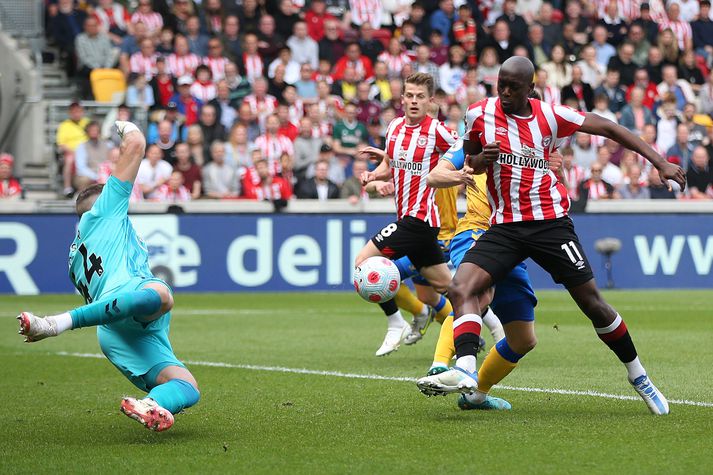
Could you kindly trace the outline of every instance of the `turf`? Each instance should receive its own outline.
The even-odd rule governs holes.
[[[0,473],[65,473],[69,472],[320,473],[712,473],[713,408],[673,404],[670,417],[651,417],[642,402],[589,396],[494,390],[513,404],[513,411],[501,413],[462,412],[455,405],[455,397],[423,398],[412,382],[350,378],[228,367],[190,366],[202,388],[202,402],[178,416],[176,424],[168,433],[152,433],[117,412],[121,395],[138,393],[105,359],[62,356],[59,352],[99,354],[94,331],[88,328],[30,345],[22,344],[13,318],[21,309],[50,314],[78,305],[77,296],[45,296],[37,297],[3,297],[0,301],[0,396]],[[172,343],[182,360],[282,367],[389,376],[419,377],[428,368],[438,331],[433,327],[423,341],[380,360],[372,355],[383,337],[385,322],[377,307],[359,301],[355,294],[178,294],[172,327]],[[669,398],[713,403],[713,315],[710,292],[609,292],[607,297],[625,317],[649,373]],[[538,346],[505,382],[508,386],[592,391],[633,396],[619,361],[596,338],[591,327],[563,292],[542,292],[537,314]]]

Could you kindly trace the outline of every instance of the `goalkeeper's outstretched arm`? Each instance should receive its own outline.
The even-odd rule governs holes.
[[[145,154],[146,141],[144,136],[134,123],[123,121],[117,121],[115,123],[122,141],[120,145],[120,157],[114,168],[113,175],[120,180],[133,183],[136,178],[140,164]]]

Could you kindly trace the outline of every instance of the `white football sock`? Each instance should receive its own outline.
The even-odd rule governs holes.
[[[45,317],[49,320],[54,320],[57,331],[57,334],[61,334],[65,331],[72,329],[72,319],[70,313],[62,313],[62,314],[51,316]]]
[[[401,314],[402,312],[398,311],[395,313],[387,316],[388,324],[388,328],[397,328],[402,327],[408,325],[408,324]]]
[[[482,321],[488,328],[495,342],[499,341],[505,337],[504,331],[501,322],[493,311],[489,306],[487,311],[482,317]]]
[[[647,374],[638,357],[638,356],[635,359],[628,363],[624,363],[626,367],[628,372],[628,376],[629,380],[633,382],[637,378],[641,376]]]
[[[456,365],[460,368],[465,370],[470,373],[474,373],[476,370],[476,357],[473,355],[465,355],[467,356],[458,357],[456,361]]]

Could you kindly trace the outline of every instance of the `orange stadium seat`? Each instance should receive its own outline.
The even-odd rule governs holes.
[[[124,75],[119,69],[95,69],[91,71],[90,80],[93,94],[97,102],[122,102],[127,87]]]

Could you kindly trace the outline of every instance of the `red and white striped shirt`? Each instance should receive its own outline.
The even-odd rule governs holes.
[[[112,27],[117,27],[122,30],[127,30],[127,23],[131,20],[127,10],[119,3],[114,2],[110,8],[106,9],[99,7],[95,8],[94,15],[95,19],[99,22],[100,30],[105,33],[108,33]]]
[[[542,88],[535,88],[542,98],[543,101],[550,104],[559,105],[561,104],[561,96],[560,89],[555,87],[550,86],[546,86]]]
[[[274,173],[279,173],[281,170],[280,159],[282,154],[285,153],[293,157],[294,153],[294,147],[292,142],[287,136],[281,135],[272,135],[267,133],[256,137],[254,144],[261,152],[262,157],[268,161],[269,168]]]
[[[211,70],[213,77],[213,81],[217,83],[217,82],[225,77],[225,70],[226,66],[229,62],[227,58],[220,56],[222,57],[207,57],[203,58],[203,64],[207,65]]]
[[[692,29],[689,23],[680,20],[674,21],[665,19],[659,23],[659,31],[663,31],[666,29],[671,29],[678,41],[678,45],[681,51],[685,50],[687,42],[692,40]]]
[[[662,0],[617,0],[618,12],[621,17],[630,20],[634,20],[640,18],[641,3],[645,2],[649,4],[650,12],[653,21],[659,23],[667,18],[667,15]],[[597,14],[600,19],[606,17],[606,8],[611,0],[596,0]]]
[[[370,23],[375,30],[381,28],[382,18],[382,4],[381,0],[349,0],[350,10],[352,15],[351,20],[355,25],[360,26],[364,23]]]
[[[273,114],[277,108],[278,101],[274,96],[267,94],[262,98],[259,98],[252,93],[244,98],[244,102],[249,105],[253,114],[255,114],[262,127],[267,116]]]
[[[157,201],[164,202],[174,203],[179,202],[186,202],[191,201],[191,195],[187,188],[182,185],[177,189],[171,189],[168,184],[164,184],[156,190],[155,194],[153,199]]]
[[[243,56],[243,60],[245,71],[245,76],[248,82],[252,83],[256,78],[263,76],[264,62],[258,54],[249,55],[246,52]]]
[[[297,99],[293,104],[289,106],[289,120],[298,127],[300,121],[304,116],[304,105],[303,100]]]
[[[159,13],[155,12],[151,12],[146,14],[137,11],[132,14],[131,19],[131,23],[134,24],[141,22],[145,24],[147,28],[148,37],[158,33],[162,29],[163,25],[163,18]]]
[[[178,55],[174,53],[165,58],[169,73],[176,78],[178,78],[184,75],[188,75],[193,76],[195,69],[201,64],[201,60],[198,55],[191,53],[184,55]]]
[[[149,57],[144,56],[140,51],[130,55],[130,71],[139,74],[143,74],[149,81],[157,72],[156,61],[159,55],[155,54]]]
[[[491,224],[554,219],[566,216],[570,204],[567,190],[549,168],[549,156],[562,139],[570,136],[579,130],[584,120],[584,114],[564,106],[553,105],[534,99],[529,99],[532,110],[532,116],[524,118],[504,114],[498,98],[488,98],[470,106],[466,114],[466,132],[468,140],[478,140],[482,145],[500,141],[500,154],[497,162],[490,165],[487,170],[488,196],[492,211]]]
[[[197,81],[191,85],[190,90],[192,96],[200,100],[201,102],[206,103],[210,101],[216,97],[217,93],[217,89],[215,84],[211,82],[204,84]]]
[[[418,125],[407,125],[405,116],[392,120],[388,127],[386,137],[386,151],[390,159],[390,164],[394,181],[394,195],[399,219],[409,216],[419,219],[434,227],[440,227],[440,218],[438,208],[435,202],[435,189],[427,185],[427,176],[436,166],[442,153],[445,153],[456,140],[452,132],[438,120],[427,115]]]
[[[377,56],[377,60],[383,62],[387,65],[388,73],[389,77],[399,77],[403,68],[405,64],[411,63],[411,58],[407,54],[403,52],[396,56],[395,56],[385,51]]]
[[[572,164],[572,168],[568,169],[566,167],[562,167],[562,172],[565,178],[567,186],[569,197],[573,200],[577,200],[579,197],[579,185],[584,181],[585,177],[585,173],[583,169],[576,164]]]

